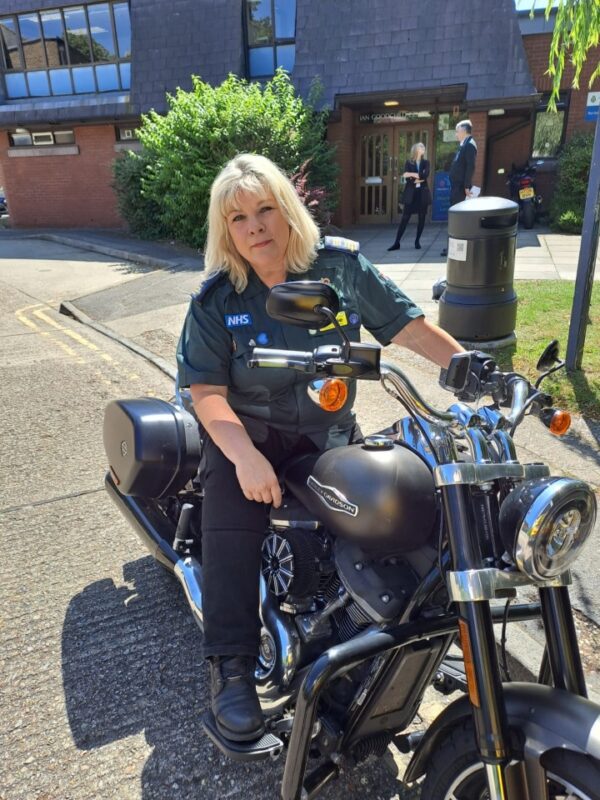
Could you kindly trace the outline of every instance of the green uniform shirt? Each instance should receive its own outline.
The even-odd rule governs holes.
[[[280,430],[307,435],[322,449],[348,443],[355,420],[352,408],[356,393],[355,380],[349,382],[349,402],[339,412],[325,412],[307,395],[307,385],[313,377],[292,370],[267,368],[248,369],[246,363],[254,346],[309,351],[323,344],[341,344],[340,337],[333,328],[312,331],[278,322],[268,316],[265,303],[269,290],[250,268],[248,286],[239,295],[225,274],[211,277],[192,298],[179,342],[177,353],[180,385],[207,384],[228,387],[228,401],[237,414],[262,421]],[[288,280],[319,280],[330,284],[340,297],[340,323],[351,341],[359,341],[361,324],[384,346],[411,320],[424,314],[391,280],[381,275],[363,255],[322,248],[307,273],[288,276]]]

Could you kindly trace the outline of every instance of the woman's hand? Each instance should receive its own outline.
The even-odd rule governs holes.
[[[273,504],[276,508],[281,505],[282,495],[275,473],[271,464],[256,448],[239,418],[232,409],[227,400],[227,387],[201,384],[191,384],[190,390],[197,416],[214,443],[235,466],[237,478],[244,495],[248,500]]]
[[[243,493],[246,499],[264,503],[271,503],[276,508],[280,507],[282,500],[281,489],[271,463],[255,448],[245,453],[244,457],[234,461],[238,480]]]

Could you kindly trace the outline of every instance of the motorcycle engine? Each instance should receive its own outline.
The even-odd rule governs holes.
[[[323,593],[334,570],[331,554],[331,546],[328,538],[323,531],[289,527],[272,529],[265,539],[262,548],[262,571],[268,590],[280,600],[294,605],[301,601],[305,601]]]
[[[332,634],[329,623],[322,626],[318,620],[329,616],[339,640],[346,641],[373,623],[382,624],[396,619],[405,606],[416,584],[416,576],[412,569],[399,557],[367,555],[358,543],[332,536],[296,498],[288,495],[281,509],[271,509],[270,528],[262,547],[262,572],[268,591],[277,598],[281,611],[294,616],[302,638],[306,641]]]
[[[264,541],[262,551],[262,572],[270,592],[278,598],[282,610],[294,614],[313,612],[316,618],[318,613],[336,600],[345,587],[336,573],[332,556],[330,539],[323,530],[283,529],[279,528],[271,532]],[[345,606],[334,613],[335,625],[340,641],[346,641],[374,622],[351,598]]]

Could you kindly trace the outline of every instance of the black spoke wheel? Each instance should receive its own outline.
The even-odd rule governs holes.
[[[485,769],[479,758],[475,744],[475,736],[472,723],[468,722],[452,730],[435,751],[429,762],[421,794],[422,800],[489,800]],[[567,750],[553,750],[541,760],[546,770],[548,800],[600,800],[600,764],[590,757]]]

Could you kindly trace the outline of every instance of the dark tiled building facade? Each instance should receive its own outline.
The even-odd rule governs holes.
[[[342,174],[338,223],[369,222],[391,223],[397,219],[403,162],[412,143],[425,141],[436,172],[433,215],[445,217],[444,173],[454,148],[454,122],[468,114],[474,122],[479,151],[476,182],[501,193],[496,170],[510,156],[522,161],[531,153],[536,115],[542,93],[537,91],[539,64],[533,59],[512,0],[483,3],[478,0],[424,0],[420,5],[404,0],[152,0],[107,0],[100,2],[41,0],[4,0],[0,5],[0,178],[8,196],[12,226],[120,226],[112,188],[112,163],[122,149],[136,147],[135,129],[141,114],[151,109],[166,111],[165,93],[191,87],[191,73],[214,85],[231,73],[253,78],[266,79],[279,64],[287,68],[298,91],[306,98],[316,77],[322,85],[324,102],[330,109],[329,138],[337,143]],[[548,34],[531,29],[531,38]]]

